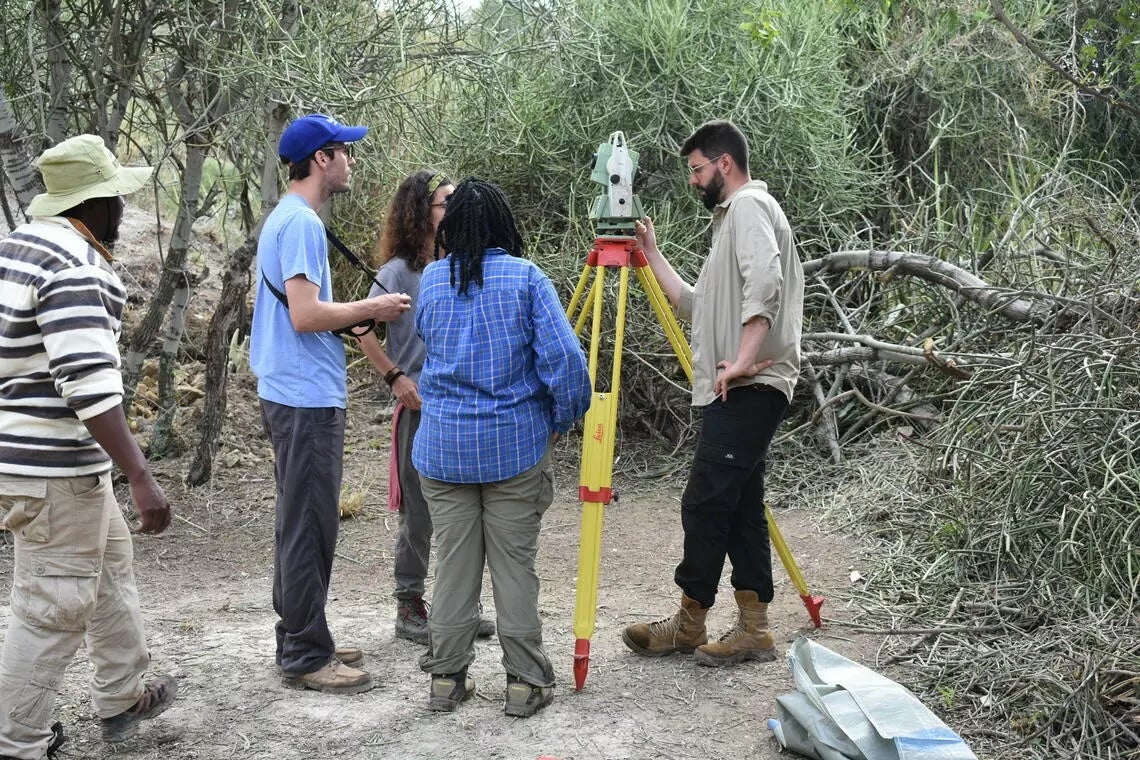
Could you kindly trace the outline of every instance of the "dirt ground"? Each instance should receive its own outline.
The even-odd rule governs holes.
[[[679,597],[671,577],[681,546],[678,483],[619,478],[620,500],[606,512],[598,616],[588,680],[580,693],[572,688],[573,615],[578,542],[577,441],[571,438],[559,446],[557,497],[544,519],[538,556],[545,641],[560,680],[555,703],[531,719],[506,718],[501,709],[505,677],[496,640],[479,641],[473,670],[478,696],[451,715],[427,711],[428,678],[416,665],[423,648],[393,636],[392,555],[397,518],[386,510],[386,457],[389,428],[370,388],[353,388],[344,485],[365,497],[361,514],[343,522],[329,605],[330,622],[339,642],[362,646],[378,688],[351,698],[292,691],[281,686],[273,668],[273,615],[270,604],[273,511],[271,449],[256,430],[254,381],[246,374],[235,379],[224,446],[212,484],[192,491],[179,486],[186,460],[161,461],[154,467],[173,499],[178,518],[163,536],[136,536],[136,569],[155,671],[177,674],[181,690],[177,704],[116,752],[103,746],[85,688],[92,671],[82,649],[70,670],[56,708],[70,735],[61,758],[494,758],[530,760],[546,755],[561,758],[774,758],[779,754],[764,721],[774,713],[774,697],[793,689],[784,661],[711,670],[681,656],[647,660],[627,652],[619,633],[626,624],[665,616]],[[858,561],[856,545],[825,530],[808,508],[781,509],[777,518],[815,592],[828,595],[824,619],[844,618],[842,591]],[[795,636],[807,633],[855,660],[872,663],[877,641],[867,636],[852,638],[832,624],[811,632],[806,611],[780,568],[772,621],[782,651]],[[721,632],[733,623],[732,590],[725,585],[710,618],[710,633]],[[0,587],[8,588],[12,555],[8,544],[0,548]],[[485,578],[483,603],[493,613],[489,581]]]
[[[365,369],[353,372],[344,482],[347,492],[364,500],[360,514],[343,522],[327,614],[339,643],[362,646],[378,688],[350,698],[287,690],[275,675],[271,588],[273,505],[272,457],[257,420],[255,382],[248,372],[232,378],[228,415],[211,484],[192,490],[181,485],[188,461],[185,456],[153,464],[171,498],[177,517],[165,535],[136,537],[136,570],[155,672],[175,673],[182,689],[177,703],[162,717],[145,725],[138,737],[113,750],[102,743],[86,691],[92,670],[81,649],[60,691],[56,712],[70,737],[58,758],[216,758],[500,758],[504,760],[662,758],[776,758],[779,753],[765,722],[775,711],[775,697],[794,689],[784,660],[725,669],[706,668],[681,655],[653,660],[632,655],[620,641],[623,626],[670,615],[680,597],[671,577],[681,549],[679,501],[683,461],[659,462],[646,470],[673,474],[646,478],[620,472],[614,479],[621,499],[607,509],[597,618],[589,676],[583,691],[573,690],[573,620],[579,527],[577,468],[580,440],[573,435],[557,446],[557,499],[544,518],[538,558],[545,642],[560,681],[553,704],[531,719],[507,718],[501,710],[505,677],[496,640],[479,641],[472,673],[478,684],[477,697],[452,714],[431,713],[426,707],[429,680],[416,664],[423,648],[393,635],[392,556],[397,519],[386,510],[387,449],[390,430],[375,378]],[[814,631],[788,576],[777,565],[772,623],[781,651],[798,635],[810,635],[850,658],[873,667],[881,641],[840,625],[855,613],[843,600],[861,549],[851,538],[825,523],[820,511],[789,494],[773,493],[777,519],[815,593],[826,595],[823,629]],[[131,251],[131,240],[155,262],[153,236],[142,213],[129,215],[120,249]],[[123,278],[134,292],[148,293],[157,267],[126,258]],[[708,622],[712,636],[732,625],[734,608],[727,580]],[[0,540],[0,621],[6,621],[12,558],[11,542]],[[208,286],[188,329],[202,331],[210,308]],[[488,614],[495,609],[486,577],[482,597]],[[181,424],[193,429],[193,409],[185,411]],[[121,483],[120,503],[129,503]]]

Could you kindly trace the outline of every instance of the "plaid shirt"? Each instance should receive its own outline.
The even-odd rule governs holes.
[[[551,432],[564,433],[589,408],[592,391],[585,356],[562,309],[550,280],[532,263],[493,247],[484,253],[482,287],[472,283],[462,297],[450,283],[449,258],[429,265],[423,273],[415,317],[416,327],[426,346],[426,357],[418,388],[423,400],[421,422],[413,447],[413,464],[426,477],[450,483],[491,483],[513,477],[536,465],[545,452]]]

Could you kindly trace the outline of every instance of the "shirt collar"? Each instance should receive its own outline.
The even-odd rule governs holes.
[[[717,208],[727,209],[741,192],[747,189],[758,189],[767,193],[767,186],[765,182],[761,180],[750,180],[739,187],[727,198],[723,201],[717,204]]]
[[[52,216],[36,217],[36,221],[62,227],[69,227],[87,241],[108,262],[113,262],[114,259],[109,250],[98,240],[94,236],[82,221],[69,217]]]

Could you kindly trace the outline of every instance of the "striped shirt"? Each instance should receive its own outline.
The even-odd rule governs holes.
[[[535,466],[543,456],[552,432],[563,433],[588,410],[592,392],[585,356],[549,279],[532,263],[492,247],[483,254],[483,286],[471,283],[466,295],[459,295],[450,283],[449,259],[429,264],[422,276],[415,322],[427,350],[418,388],[423,400],[421,422],[413,443],[413,465],[425,477],[451,483],[490,483],[513,477]]]
[[[123,393],[117,342],[125,300],[124,286],[99,251],[63,217],[44,217],[20,226],[0,243],[0,474],[39,477],[73,477],[108,472],[112,462],[81,422],[121,405]]]

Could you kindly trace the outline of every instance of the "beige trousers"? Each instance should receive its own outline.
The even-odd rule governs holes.
[[[132,707],[144,691],[143,677],[149,663],[132,564],[132,538],[114,495],[109,472],[96,476],[52,479],[0,476],[0,512],[7,512],[3,525],[14,534],[15,549],[10,612],[0,663],[0,755],[37,760],[45,756],[55,698],[63,683],[64,672],[81,643],[85,643],[94,669],[91,691],[95,712],[101,717],[112,717]]]
[[[437,560],[429,623],[431,638],[429,651],[420,658],[421,669],[432,674],[452,674],[474,661],[474,645],[479,619],[479,600],[484,564],[489,568],[495,604],[497,632],[506,672],[536,686],[554,686],[554,670],[543,648],[542,625],[538,609],[539,582],[535,562],[542,515],[552,503],[554,492],[549,448],[537,465],[507,480],[484,484],[451,484],[420,476],[434,526]]]

